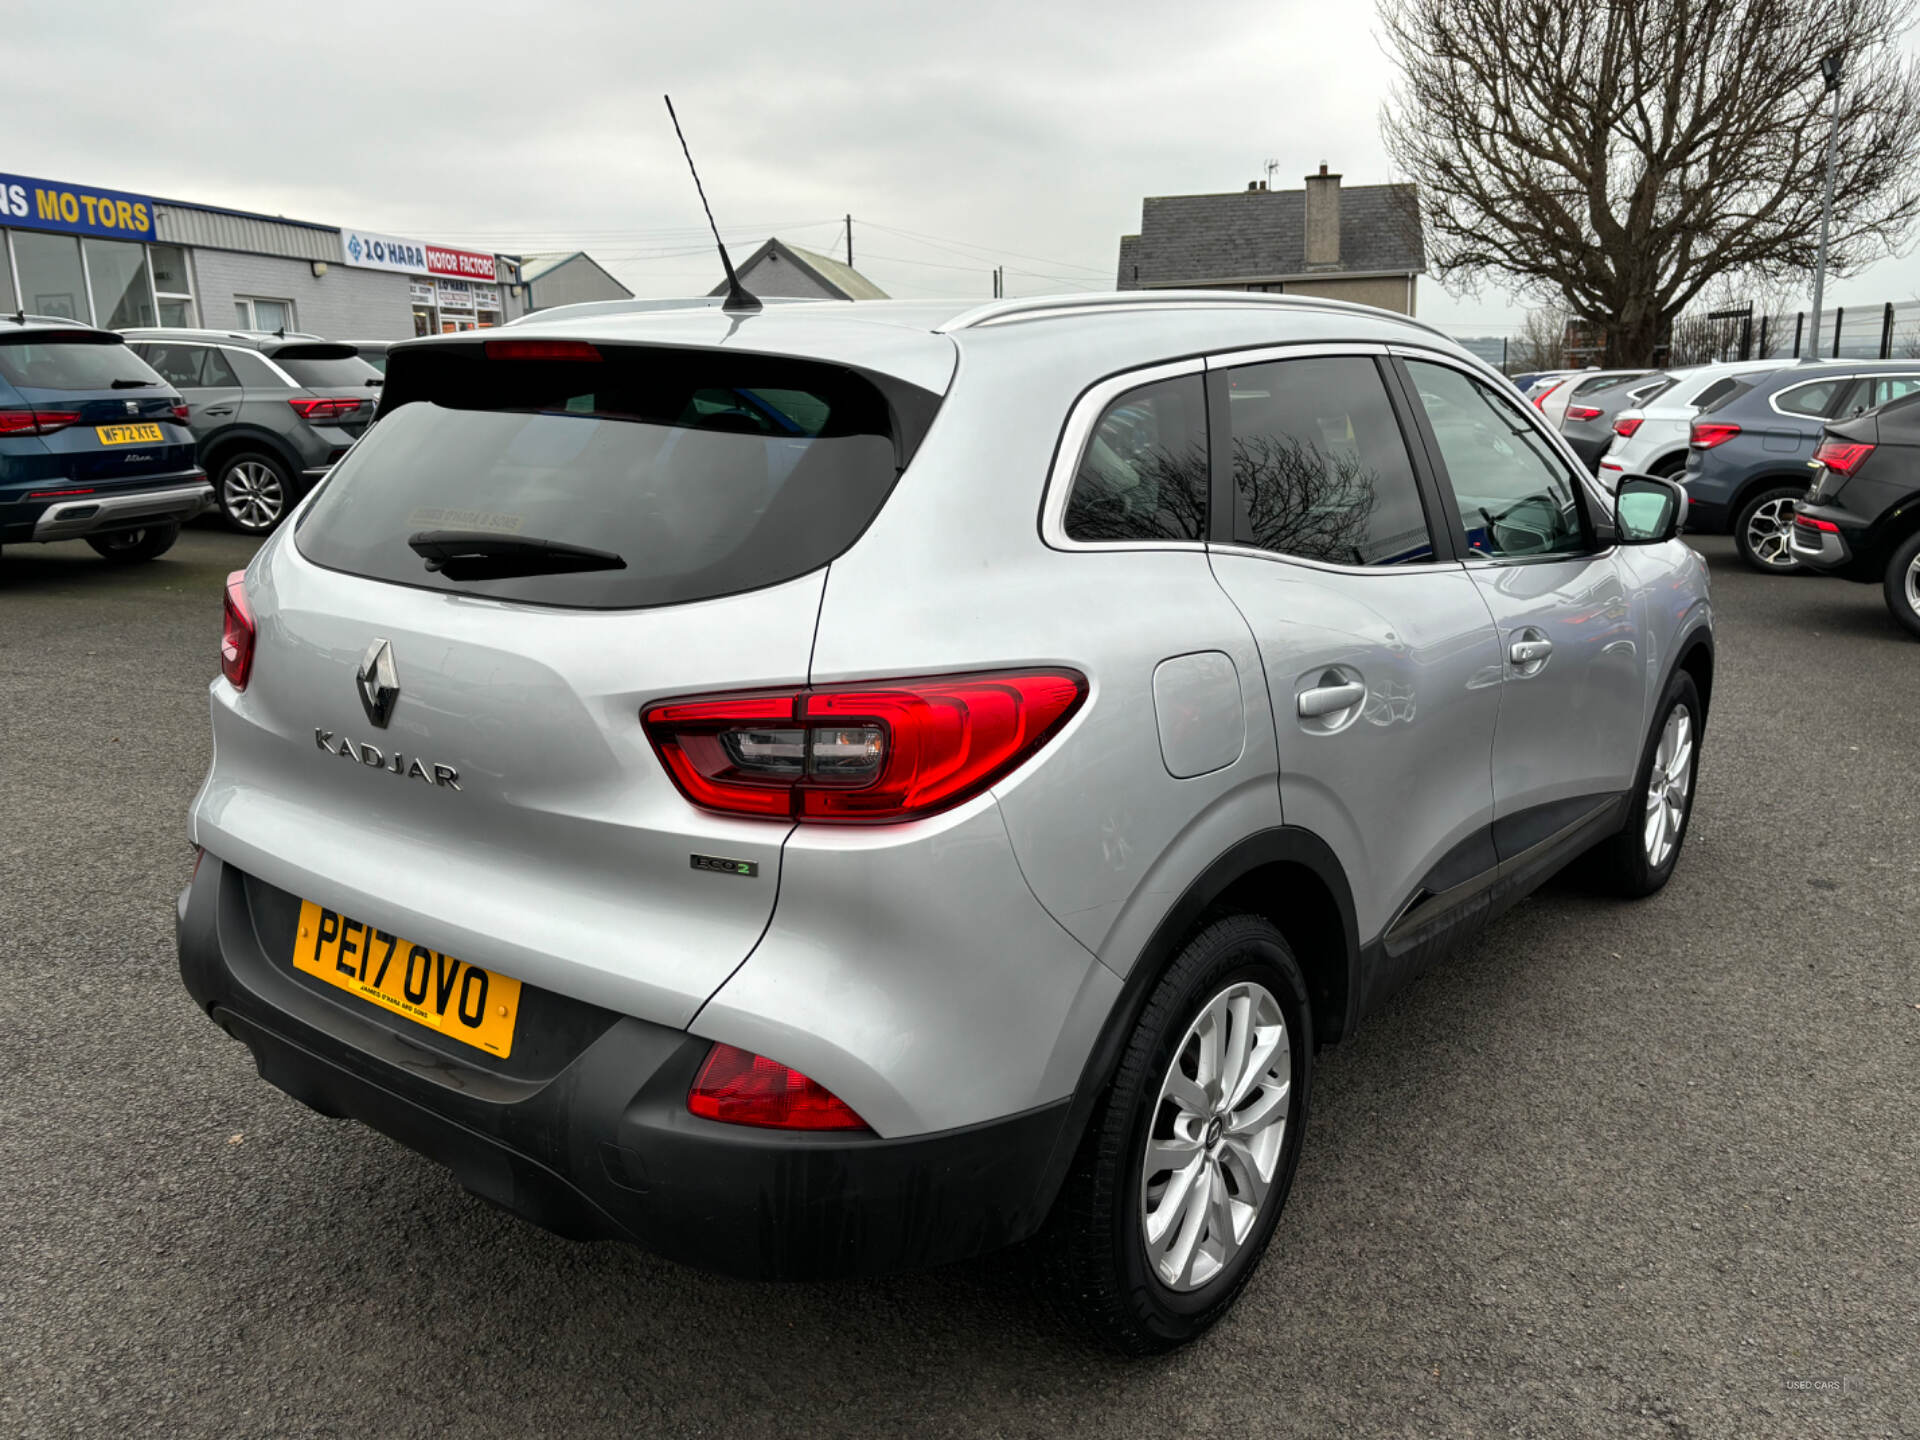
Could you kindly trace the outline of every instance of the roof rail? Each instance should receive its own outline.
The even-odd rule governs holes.
[[[1165,308],[1254,308],[1263,306],[1323,310],[1388,318],[1426,331],[1451,342],[1451,338],[1436,327],[1401,313],[1336,299],[1280,293],[1221,290],[1150,290],[1046,296],[994,301],[966,311],[938,327],[939,334],[1008,322],[1050,318],[1093,312]]]

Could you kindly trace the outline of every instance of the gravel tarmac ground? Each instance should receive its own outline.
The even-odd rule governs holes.
[[[1167,1359],[1131,1365],[1091,1353],[1049,1316],[1017,1255],[858,1285],[761,1286],[706,1277],[624,1247],[559,1241],[464,1194],[441,1170],[366,1129],[321,1118],[257,1080],[247,1053],[196,1012],[175,973],[172,904],[191,867],[184,817],[209,755],[205,688],[216,667],[221,581],[253,548],[239,536],[195,527],[159,562],[115,570],[79,544],[8,549],[0,572],[0,1435],[320,1436],[1251,1435],[1920,1436],[1920,655],[1869,586],[1747,573],[1720,538],[1695,541],[1712,562],[1721,649],[1695,819],[1675,881],[1654,900],[1621,906],[1558,881],[1428,975],[1321,1062],[1305,1155],[1273,1248],[1233,1316],[1202,1343]]]

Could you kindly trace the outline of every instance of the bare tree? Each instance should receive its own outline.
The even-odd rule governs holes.
[[[1395,162],[1418,183],[1440,277],[1488,277],[1565,305],[1604,331],[1608,364],[1650,364],[1665,328],[1715,277],[1743,273],[1773,280],[1800,279],[1814,264],[1830,106],[1817,75],[1818,57],[1836,49],[1846,55],[1830,268],[1843,275],[1899,245],[1920,209],[1920,66],[1902,59],[1895,44],[1907,25],[1907,0],[1379,0],[1386,41],[1402,72],[1382,123]]]
[[[1519,333],[1511,343],[1509,351],[1509,368],[1517,373],[1532,371],[1560,369],[1566,365],[1566,336],[1568,316],[1563,309],[1549,307],[1529,311]]]

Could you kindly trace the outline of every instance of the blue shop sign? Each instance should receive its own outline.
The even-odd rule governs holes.
[[[149,197],[0,173],[0,226],[58,231],[71,234],[148,241],[153,237],[153,202]]]

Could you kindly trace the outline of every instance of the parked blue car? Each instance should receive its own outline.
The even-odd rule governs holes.
[[[213,490],[197,461],[186,408],[179,394],[112,332],[58,317],[19,314],[0,318],[0,545],[81,538],[111,562],[150,560],[172,546],[182,523],[213,504]]]
[[[1683,481],[1689,495],[1688,529],[1696,532],[1733,533],[1739,554],[1749,565],[1768,573],[1784,573],[1802,568],[1790,546],[1796,502],[1807,495],[1815,473],[1811,462],[1825,423],[1845,419],[1920,390],[1920,360],[1842,361],[1812,363],[1747,374],[1692,419]]]

